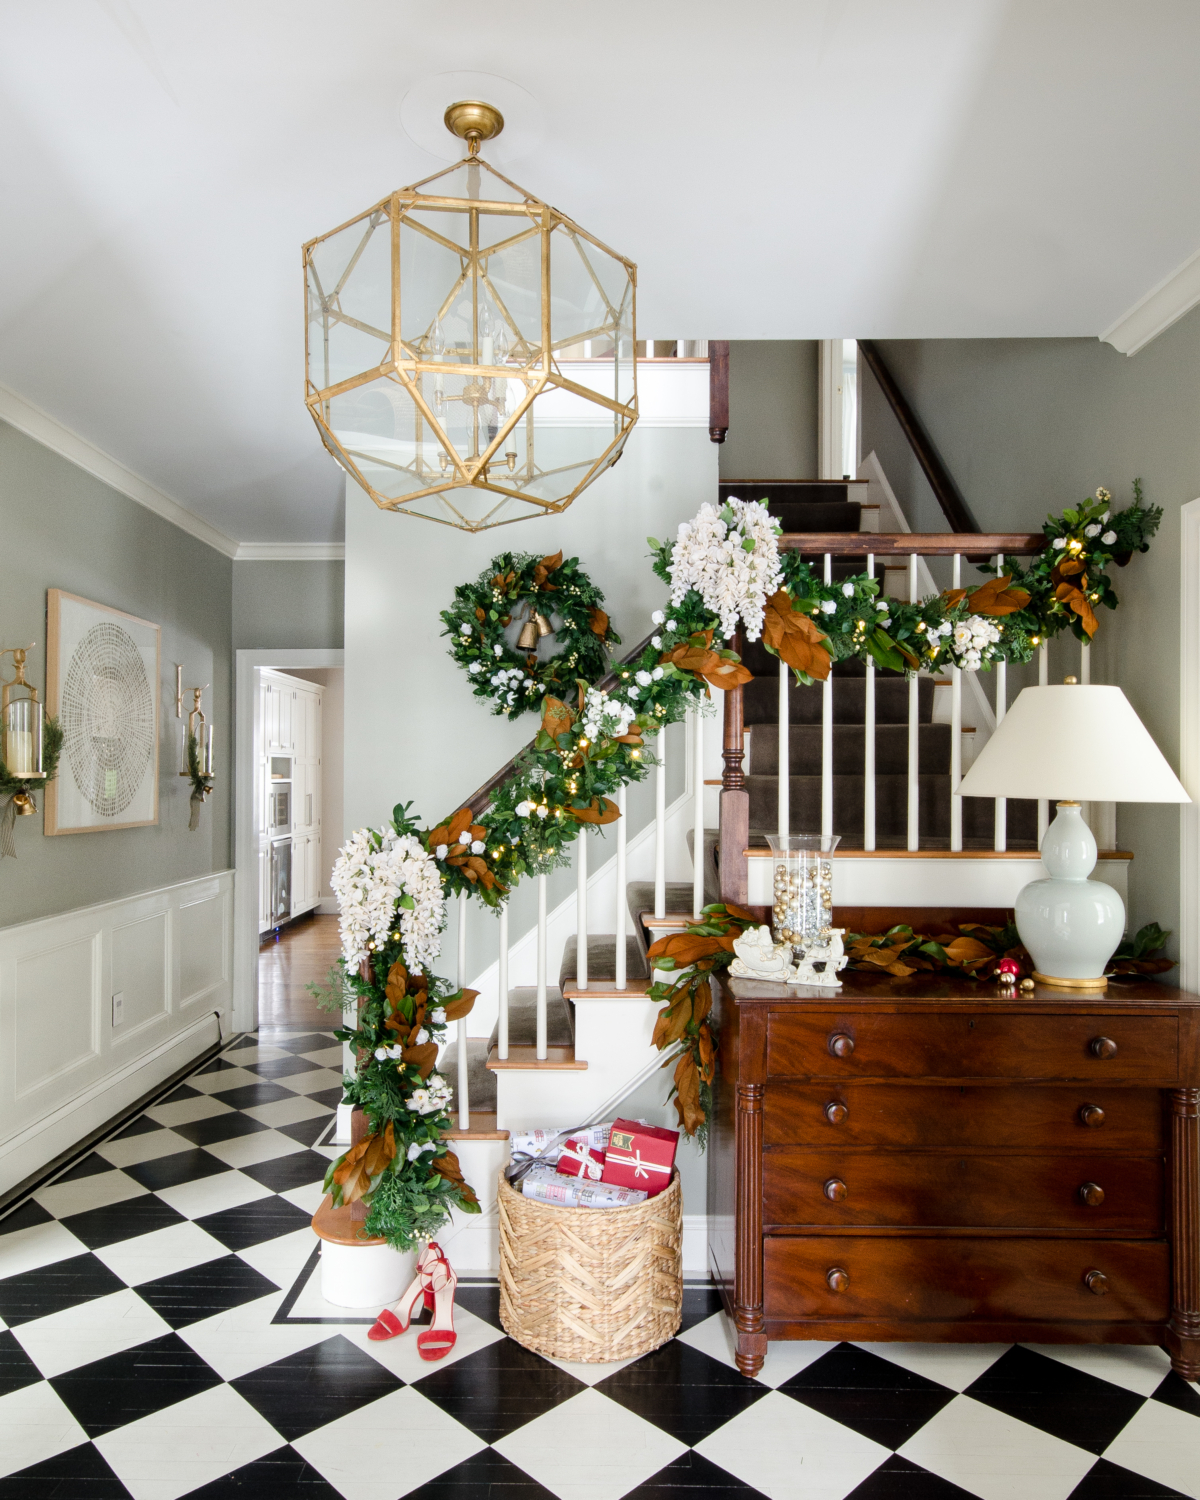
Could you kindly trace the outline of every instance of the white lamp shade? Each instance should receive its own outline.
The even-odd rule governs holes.
[[[1182,802],[1192,801],[1121,690],[1116,686],[1065,685],[1024,688],[960,784],[961,795],[1083,801]]]

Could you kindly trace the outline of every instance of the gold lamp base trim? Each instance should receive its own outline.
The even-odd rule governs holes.
[[[1058,988],[1096,992],[1106,990],[1108,981],[1106,976],[1101,976],[1097,978],[1069,978],[1050,976],[1034,970],[1032,976],[1036,982]]]
[[[494,139],[504,129],[504,120],[500,110],[482,101],[468,100],[454,103],[447,107],[444,116],[445,126],[455,135],[469,142]]]

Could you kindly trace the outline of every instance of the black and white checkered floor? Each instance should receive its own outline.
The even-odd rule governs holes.
[[[233,1040],[224,1053],[0,1222],[0,1496],[22,1500],[149,1500],[302,1497],[306,1500],[545,1500],[700,1500],[704,1498],[854,1500],[1128,1500],[1200,1495],[1200,1390],[1174,1375],[1158,1349],[776,1343],[758,1380],[744,1379],[733,1366],[726,1323],[709,1288],[688,1289],[682,1333],[662,1350],[624,1365],[561,1366],[524,1351],[500,1331],[495,1285],[463,1285],[456,1314],[459,1342],[444,1363],[421,1363],[411,1336],[376,1345],[365,1338],[370,1321],[322,1302],[309,1217],[318,1202],[340,1086],[340,1050],[328,1033],[265,1032]]]

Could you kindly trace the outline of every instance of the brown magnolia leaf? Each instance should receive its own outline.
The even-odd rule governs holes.
[[[333,1174],[333,1182],[341,1188],[342,1204],[352,1203],[363,1197],[370,1188],[371,1181],[380,1175],[396,1155],[393,1123],[389,1121],[382,1133],[367,1134],[345,1154]]]
[[[650,959],[673,958],[678,966],[687,966],[724,951],[731,951],[735,933],[720,937],[709,935],[696,935],[684,932],[670,934],[651,945],[647,951]]]
[[[589,624],[591,631],[603,640],[609,627],[609,618],[606,612],[595,605],[589,612]]]
[[[553,591],[555,586],[547,584],[547,578],[561,566],[563,559],[561,548],[557,553],[543,557],[535,567],[533,577],[534,587],[546,591]]]
[[[635,729],[626,734],[615,736],[616,742],[636,746],[640,746],[644,743],[643,738],[642,731]]]
[[[431,1164],[431,1170],[441,1176],[457,1188],[461,1196],[470,1203],[478,1203],[476,1193],[465,1181],[459,1160],[454,1152],[447,1150],[444,1154],[434,1157]]]
[[[386,997],[394,1009],[401,999],[406,996],[408,987],[408,970],[402,961],[396,960],[389,970],[386,987]]]
[[[671,1044],[681,1039],[692,1016],[691,995],[684,993],[668,1012],[668,1021],[665,1034],[665,1044]]]
[[[1051,581],[1056,584],[1068,578],[1084,574],[1085,565],[1082,560],[1075,558],[1064,558],[1055,564],[1051,574]],[[1083,581],[1086,587],[1086,576]]]
[[[487,618],[482,608],[477,606],[475,610],[475,614],[478,621],[482,622]]]
[[[828,679],[832,663],[828,649],[821,644],[827,639],[810,616],[796,609],[787,591],[780,589],[766,601],[762,638],[765,644],[775,650],[787,665],[817,680]]]
[[[447,1022],[456,1021],[465,1017],[470,1013],[479,992],[465,987],[456,995],[443,1002],[443,1008],[445,1012],[445,1018]]]
[[[554,739],[570,730],[576,717],[572,710],[561,700],[548,695],[544,701],[542,729]]]
[[[1098,627],[1098,621],[1090,602],[1081,590],[1068,583],[1062,582],[1055,591],[1055,597],[1066,604],[1079,618],[1082,626],[1089,638],[1093,637]]]
[[[898,961],[887,966],[886,972],[896,977],[907,977],[917,971],[905,963]]]
[[[720,690],[728,691],[752,679],[753,675],[738,659],[724,656],[711,648],[713,631],[709,629],[695,634],[659,657],[661,662],[674,664],[679,670],[693,673]]]
[[[417,1067],[423,1082],[428,1078],[436,1064],[439,1048],[435,1042],[428,1042],[417,1046],[405,1047],[401,1059],[404,1064]]]
[[[968,589],[959,588],[943,590],[940,597],[946,610],[952,610],[968,593]]]
[[[944,948],[947,956],[956,963],[995,958],[994,951],[974,938],[962,936]]]
[[[999,617],[1014,613],[1023,608],[1029,603],[1030,595],[1024,588],[1009,586],[1011,575],[1004,575],[989,580],[969,595],[968,606],[972,613],[984,616]]]
[[[712,1003],[711,986],[707,983],[702,983],[694,990],[692,1004],[693,1018],[698,1024],[704,1021],[711,1009]]]
[[[698,1047],[700,1062],[700,1075],[702,1081],[711,1084],[715,1073],[715,1056],[711,1032],[707,1024],[702,1024],[699,1029],[698,1036]]]
[[[693,1136],[705,1118],[699,1097],[699,1075],[693,1054],[690,1050],[681,1055],[676,1066],[674,1077],[676,1088],[675,1104],[683,1130],[689,1136]]]
[[[567,809],[570,815],[579,822],[599,826],[610,824],[621,816],[616,803],[607,798],[594,797],[587,808],[571,807]]]
[[[731,691],[754,679],[754,673],[739,660],[734,660],[711,653],[715,659],[697,671],[697,675],[712,687],[724,692]]]

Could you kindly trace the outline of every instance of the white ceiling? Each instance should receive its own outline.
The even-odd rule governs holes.
[[[438,117],[468,69],[500,76],[520,160],[489,153],[515,177],[639,263],[639,330],[652,336],[736,338],[1098,335],[1199,247],[1200,9],[1192,0],[1033,0],[749,0],[506,0],[502,5],[366,0],[0,0],[0,382],[237,542],[323,543],[341,537],[341,478],[302,408],[300,243],[437,167]]]

